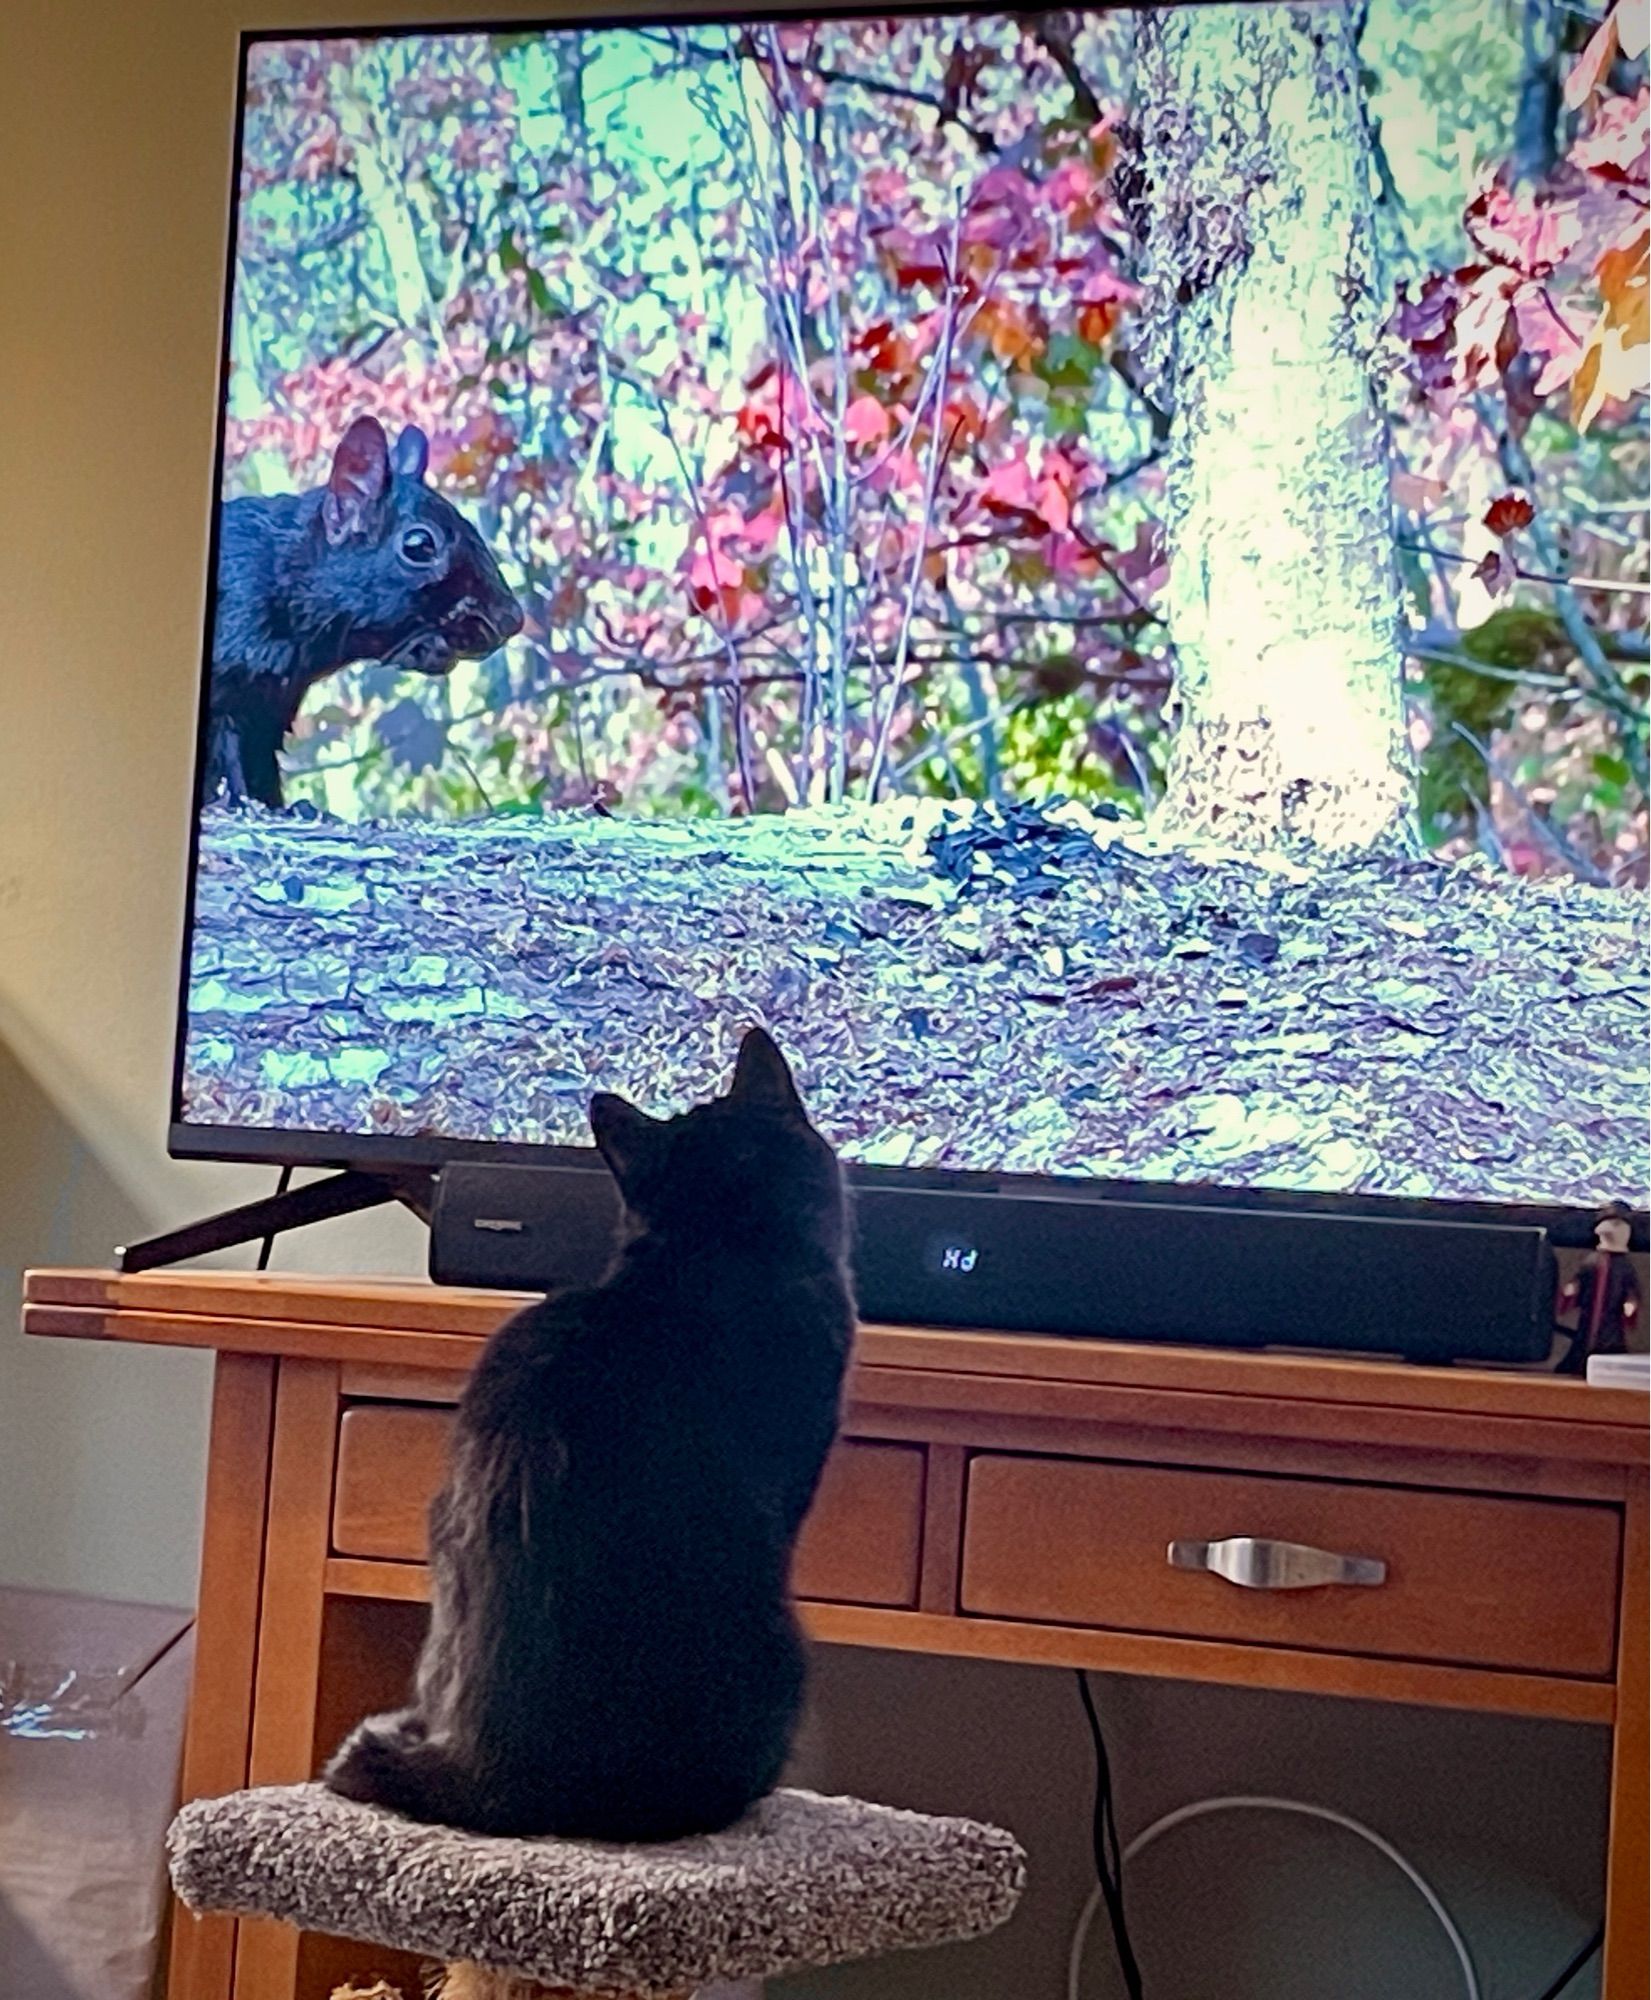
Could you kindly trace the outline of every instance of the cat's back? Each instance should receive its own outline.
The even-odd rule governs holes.
[[[855,1316],[846,1283],[826,1265],[810,1274],[723,1250],[699,1269],[687,1259],[591,1300],[591,1359],[576,1388],[584,1394],[576,1439],[601,1484],[610,1479],[626,1488],[619,1504],[644,1533],[652,1512],[660,1539],[682,1544],[681,1565],[686,1573],[725,1569],[739,1551],[768,1573],[783,1569],[836,1431]]]
[[[716,1514],[729,1534],[772,1520],[777,1499],[812,1485],[834,1433],[855,1317],[846,1282],[826,1261],[810,1272],[776,1272],[769,1262],[724,1251],[712,1255],[637,1259],[598,1287],[561,1294],[523,1309],[495,1333],[466,1386],[459,1425],[478,1446],[519,1455],[524,1478],[565,1484],[564,1507],[601,1523],[621,1516],[635,1531],[655,1509],[665,1531]]]

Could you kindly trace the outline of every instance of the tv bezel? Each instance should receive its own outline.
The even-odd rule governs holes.
[[[386,40],[471,33],[711,26],[791,20],[940,19],[1021,11],[971,0],[940,6],[929,0],[830,0],[830,4],[769,4],[722,8],[582,10],[551,18],[537,13],[368,25],[243,30],[239,36],[217,380],[217,399],[187,868],[179,958],[168,1137],[170,1158],[383,1172],[437,1170],[450,1160],[607,1171],[595,1148],[518,1140],[483,1140],[206,1124],[182,1118],[204,769],[207,751],[212,640],[215,616],[248,72],[250,52],[262,43]],[[1089,1201],[1146,1201],[1178,1206],[1538,1226],[1559,1246],[1592,1246],[1598,1206],[1403,1196],[1256,1186],[930,1168],[881,1167],[849,1163],[851,1183]],[[1104,14],[1146,6],[1200,4],[1202,0],[1092,0],[1081,11]],[[1633,1210],[1633,1245],[1642,1251],[1651,1239],[1651,1210],[1635,1204],[1643,1189],[1623,1195]]]

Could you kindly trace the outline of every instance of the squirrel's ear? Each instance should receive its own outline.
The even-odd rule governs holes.
[[[401,431],[391,452],[391,462],[395,473],[409,478],[422,479],[426,471],[428,462],[428,441],[422,430],[415,426],[408,426]]]
[[[391,472],[388,443],[381,425],[372,417],[359,417],[348,427],[336,450],[321,510],[327,541],[336,546],[354,537],[377,530],[379,509],[390,484]]]

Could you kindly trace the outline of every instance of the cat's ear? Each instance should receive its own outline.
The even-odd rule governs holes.
[[[592,1097],[589,1114],[594,1141],[623,1193],[636,1183],[654,1154],[657,1138],[664,1121],[656,1120],[616,1094],[602,1092]]]
[[[793,1113],[800,1117],[806,1115],[785,1057],[770,1036],[761,1028],[752,1028],[741,1043],[729,1096],[740,1103]]]

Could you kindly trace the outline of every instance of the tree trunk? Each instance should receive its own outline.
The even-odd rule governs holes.
[[[447,336],[432,284],[424,265],[416,222],[404,178],[405,171],[391,144],[390,83],[381,60],[376,76],[378,104],[369,104],[360,87],[339,92],[334,109],[340,131],[351,147],[351,162],[365,208],[380,237],[389,269],[396,316],[401,329],[427,337],[435,354],[448,356]]]
[[[1542,180],[1553,171],[1558,155],[1558,130],[1561,105],[1559,0],[1524,0],[1521,12],[1522,72],[1516,112],[1511,163],[1516,183],[1526,187]]]
[[[1168,459],[1169,582],[1165,609],[1176,653],[1177,726],[1157,828],[1253,848],[1302,841],[1333,851],[1409,841],[1415,785],[1404,724],[1386,426],[1373,387],[1370,358],[1382,324],[1371,159],[1349,13],[1340,0],[1311,5],[1203,5],[1145,12],[1136,25],[1138,166],[1133,196],[1146,250],[1145,361],[1174,412]]]

